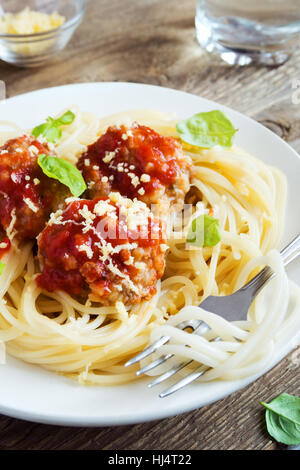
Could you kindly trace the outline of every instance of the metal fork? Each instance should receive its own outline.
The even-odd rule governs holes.
[[[274,274],[270,267],[266,266],[253,278],[248,283],[233,294],[226,296],[208,296],[200,305],[201,308],[219,315],[230,321],[245,320],[250,306],[258,293],[267,282]],[[209,367],[201,366],[193,372],[177,382],[167,389],[159,394],[159,397],[163,398],[183,388],[197,379],[210,369]],[[170,340],[171,336],[163,336],[155,342],[133,358],[126,362],[125,367],[132,365],[140,361],[156,351]],[[280,252],[283,259],[284,266],[286,266],[294,260],[300,255],[300,234]],[[193,334],[202,335],[211,328],[201,320],[192,320],[179,323],[176,327],[183,330],[189,328],[193,330]],[[171,377],[179,371],[193,362],[192,360],[177,364],[148,384],[150,388],[163,382]],[[173,354],[162,355],[136,372],[136,375],[141,375],[151,370],[165,362],[173,356]],[[216,338],[212,341],[217,341],[222,338]]]

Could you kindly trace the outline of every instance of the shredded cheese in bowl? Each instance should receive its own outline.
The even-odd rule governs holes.
[[[3,11],[3,7],[0,6],[0,60],[16,65],[24,67],[35,67],[46,63],[60,53],[68,43],[82,20],[85,10],[85,0],[57,0],[57,2],[46,2],[48,6],[53,5],[53,10],[43,11],[41,7],[45,2],[32,2],[37,6],[31,8],[29,3],[21,1],[17,4],[22,5],[19,11]]]
[[[17,13],[5,13],[0,19],[0,34],[11,34],[16,36],[16,44],[10,43],[9,46],[10,51],[21,56],[30,56],[43,53],[55,45],[56,39],[52,38],[45,39],[41,41],[22,40],[22,35],[26,35],[49,32],[64,24],[66,20],[65,17],[56,12],[49,14],[31,10],[27,6],[25,9]]]
[[[36,11],[32,11],[27,7],[18,13],[7,13],[0,17],[0,33],[5,34],[31,34],[49,31],[58,27],[65,23],[65,17],[55,12],[48,14]]]

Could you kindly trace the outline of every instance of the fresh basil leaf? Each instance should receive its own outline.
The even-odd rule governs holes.
[[[54,143],[61,138],[62,132],[59,128],[51,126],[43,132],[43,134],[47,141],[50,142]]]
[[[176,127],[180,138],[185,142],[191,145],[204,148],[211,148],[217,145],[224,147],[231,147],[233,143],[233,138],[237,130],[234,127],[230,120],[220,111],[216,110],[214,111],[198,113],[190,118],[179,122]]]
[[[40,125],[35,127],[32,131],[32,135],[37,138],[41,134],[49,142],[54,143],[61,138],[62,131],[59,126],[71,124],[75,118],[75,114],[69,110],[57,119],[53,119],[50,115],[46,120],[46,123]]]
[[[1,262],[0,263],[0,275],[1,275],[4,269],[5,265],[5,263]]]
[[[32,131],[32,135],[37,138],[37,137],[45,132],[50,126],[48,123],[46,123],[35,127]]]
[[[269,403],[261,402],[261,403],[266,409],[266,414],[265,416],[267,429],[270,435],[278,442],[288,445],[296,445],[300,444],[300,397],[295,396],[283,393]]]
[[[38,163],[42,170],[48,177],[56,179],[69,188],[71,192],[75,197],[79,197],[87,188],[86,184],[80,171],[72,164],[61,158],[52,156],[51,155],[41,154],[38,158]]]
[[[74,120],[75,118],[75,114],[71,111],[69,110],[60,117],[56,120],[55,121],[56,125],[58,126],[63,125],[67,125],[71,124]]]
[[[187,243],[195,246],[202,247],[207,247],[214,246],[221,241],[221,234],[219,224],[219,220],[205,214],[200,216],[193,220],[187,235]]]

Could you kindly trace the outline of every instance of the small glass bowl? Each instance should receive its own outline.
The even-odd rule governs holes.
[[[65,17],[65,23],[59,27],[49,31],[31,34],[0,34],[0,59],[14,65],[26,67],[32,67],[39,66],[46,63],[59,53],[68,43],[77,27],[81,23],[85,9],[85,0],[28,0],[24,6],[24,0],[1,0],[0,9],[0,17],[7,12],[12,13],[16,13],[21,11],[28,6],[31,10],[49,14],[56,12]]]

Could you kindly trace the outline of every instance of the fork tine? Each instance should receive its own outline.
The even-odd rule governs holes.
[[[136,363],[147,357],[154,352],[161,346],[167,342],[172,338],[169,336],[162,336],[162,337],[142,351],[142,352],[132,358],[126,362],[124,366],[127,367]],[[184,321],[178,324],[176,328],[184,329],[190,327],[194,329],[194,333],[202,334],[201,327],[204,333],[209,327],[201,320],[194,320],[193,322],[189,321]],[[138,375],[144,373],[139,371]],[[173,356],[169,356],[168,359],[171,357]],[[190,324],[193,323],[193,325]],[[151,369],[146,369],[149,370]]]
[[[141,375],[158,366],[166,361],[173,356],[173,354],[169,354],[160,357],[154,361],[148,364],[136,372],[137,377],[138,376]]]
[[[227,296],[228,303],[224,302],[224,297],[214,296],[207,297],[199,306],[204,309],[215,313],[228,320],[232,320],[245,319],[248,309],[256,295],[265,284],[274,274],[269,266],[267,266],[243,287],[233,294]],[[194,381],[211,369],[203,365],[158,395],[163,398],[181,389]],[[154,352],[161,346],[168,342],[172,338],[169,336],[161,336],[156,342],[149,346],[143,351],[126,362],[125,367],[132,365],[147,357]],[[211,328],[206,323],[201,320],[185,320],[175,326],[183,330],[188,327],[192,328],[194,334],[203,335]],[[300,234],[281,252],[285,266],[299,255],[299,248]],[[193,361],[178,364],[148,384],[150,388],[166,380],[180,370],[185,367]],[[173,356],[173,354],[165,354],[147,365],[135,373],[141,375],[163,363]],[[217,341],[221,339],[219,336],[211,341]],[[248,295],[245,297],[246,291]]]
[[[160,398],[163,398],[179,390],[196,380],[206,372],[212,368],[210,367],[201,366],[201,368],[196,369],[196,370],[176,383],[175,384],[159,394]],[[220,341],[222,338],[219,336],[210,341],[215,342]],[[192,360],[187,363],[184,364],[186,365],[191,364]],[[202,368],[205,367],[204,369]],[[178,369],[179,370],[182,368]]]
[[[179,381],[172,386],[167,389],[159,394],[159,398],[163,398],[172,394],[181,389],[187,385],[191,383],[201,376],[207,371],[211,368],[208,367],[207,368],[196,371],[190,374]]]
[[[136,363],[147,357],[158,349],[159,347],[163,345],[170,340],[170,336],[163,336],[160,338],[155,342],[140,353],[125,363],[125,367],[127,367]]]
[[[172,376],[177,372],[187,366],[193,362],[193,360],[188,360],[190,361],[180,363],[174,366],[163,374],[150,383],[148,386],[150,388],[166,380]],[[217,337],[212,340],[212,342],[219,341],[221,340],[221,337]],[[199,377],[199,375],[197,377],[192,380],[195,380]],[[203,367],[202,365],[200,371],[202,372],[202,368]],[[190,374],[186,377],[190,377],[191,374]],[[200,376],[203,375],[201,372]],[[209,369],[208,367],[205,371]]]
[[[188,365],[192,362],[192,360],[187,362],[181,363],[173,367],[160,376],[155,379],[155,380],[148,384],[148,387],[151,388],[154,386],[159,384],[166,380],[172,376],[177,372],[182,369]]]

